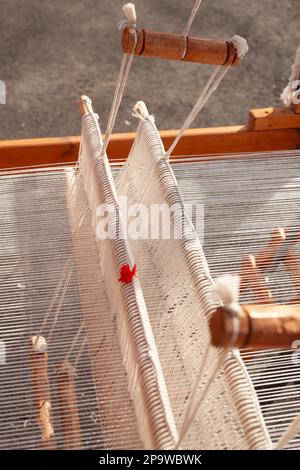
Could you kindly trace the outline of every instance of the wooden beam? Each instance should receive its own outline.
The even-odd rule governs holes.
[[[265,349],[270,348],[291,348],[294,341],[299,339],[300,331],[300,306],[288,305],[240,305],[238,309],[235,309],[234,313],[224,307],[218,307],[210,319],[211,340],[213,345],[218,347],[223,346],[236,346],[240,348],[261,348]],[[235,327],[237,317],[239,326],[237,332]]]
[[[173,159],[182,156],[195,156],[242,153],[249,152],[275,151],[300,149],[300,129],[279,129],[256,131],[249,129],[245,126],[230,126],[226,127],[194,129],[187,130],[175,149],[173,155]],[[78,156],[80,136],[73,137],[45,138],[0,141],[0,169],[12,169],[22,167],[31,168],[35,166],[47,167],[51,165],[57,166],[76,163]],[[108,149],[108,155],[111,162],[122,162],[127,158],[136,134],[132,133],[113,134]],[[159,132],[166,149],[170,146],[178,131],[173,129]]]
[[[240,62],[234,46],[230,41],[204,38],[198,38],[190,36],[186,38],[182,35],[149,30],[130,28],[123,29],[122,35],[122,47],[124,52],[130,54],[134,51],[134,55],[140,55],[170,60],[187,61],[196,63],[220,65],[236,65]]]
[[[72,163],[76,162],[78,156],[80,137],[39,138],[33,139],[25,139],[0,141],[0,169],[7,169],[21,167],[47,166]]]
[[[262,109],[254,109],[249,112],[249,123],[248,125],[249,129],[259,131],[265,130],[280,129],[287,129],[300,128],[300,114],[295,113],[294,109],[286,108],[264,108]]]

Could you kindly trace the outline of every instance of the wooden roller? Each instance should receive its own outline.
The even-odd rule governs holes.
[[[217,308],[210,320],[211,341],[214,346],[221,347],[226,347],[235,346],[241,348],[261,348],[265,349],[282,348],[292,348],[292,343],[296,340],[300,340],[300,306],[292,305],[271,305],[239,305],[236,314],[238,321],[234,320],[234,313],[223,307]],[[235,338],[234,344],[231,342]]]
[[[81,446],[81,440],[80,421],[78,411],[75,378],[75,373],[71,365],[67,362],[59,365],[57,373],[57,389],[60,411],[60,419],[62,428],[63,440],[65,449],[79,449]]]
[[[32,389],[33,401],[37,420],[40,426],[42,436],[41,441],[41,448],[51,450],[56,448],[56,443],[52,419],[51,397],[51,393],[48,369],[48,359],[46,338],[40,336],[32,336],[30,339],[30,359],[32,379]]]
[[[189,36],[186,38],[182,35],[140,29],[128,28],[124,29],[122,33],[122,43],[123,51],[130,54],[134,49],[134,54],[165,59],[176,60],[181,60],[198,63],[230,66],[239,64],[239,59],[234,46],[231,42],[212,39],[197,38]],[[135,48],[135,37],[137,37],[137,43]]]

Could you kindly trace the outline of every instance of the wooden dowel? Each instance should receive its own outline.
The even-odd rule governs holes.
[[[286,239],[286,231],[282,228],[277,228],[272,231],[272,235],[270,240],[266,247],[257,254],[255,256],[256,265],[259,269],[264,270],[269,268],[277,254],[278,250],[284,243]]]
[[[300,306],[290,305],[240,305],[238,312],[239,324],[237,337],[234,346],[241,348],[291,348],[294,341],[300,339]],[[232,340],[235,336],[234,325],[234,315],[222,306],[215,311],[210,320],[211,341],[214,346],[223,347],[232,346]]]
[[[236,51],[232,43],[214,39],[197,38],[188,36],[186,40],[183,35],[165,33],[141,29],[125,28],[122,33],[122,43],[123,51],[130,54],[135,49],[135,55],[141,55],[151,57],[174,60],[180,60],[198,63],[218,65],[237,65],[239,61]],[[135,37],[137,37],[137,43],[135,48]]]
[[[30,358],[32,381],[32,389],[33,401],[37,419],[40,427],[42,436],[41,443],[41,448],[46,449],[56,449],[56,443],[52,419],[51,398],[51,393],[48,369],[48,359],[46,338],[39,336],[32,336],[30,339]]]
[[[80,449],[81,445],[81,437],[80,422],[78,410],[76,390],[75,379],[75,373],[71,365],[67,362],[59,365],[57,372],[57,389],[60,411],[60,419],[62,428],[63,440],[65,449]]]
[[[242,271],[240,275],[241,284],[240,287],[241,290],[247,288],[251,289],[252,292],[259,303],[264,303],[268,304],[272,302],[272,296],[271,292],[268,288],[267,284],[263,275],[257,267],[256,263],[256,259],[253,255],[245,256],[242,267]]]

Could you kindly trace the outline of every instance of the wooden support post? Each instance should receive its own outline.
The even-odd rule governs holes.
[[[198,63],[230,66],[239,64],[239,59],[234,46],[231,42],[212,39],[195,38],[190,36],[186,38],[182,35],[159,32],[141,29],[135,29],[130,27],[123,30],[122,35],[122,42],[123,52],[131,54],[134,49],[135,55],[140,55],[172,60],[180,60]],[[137,42],[135,46],[135,38],[137,38]]]
[[[48,369],[48,359],[46,338],[39,336],[32,336],[30,339],[30,357],[32,380],[32,392],[34,405],[36,412],[37,420],[40,426],[42,435],[41,444],[41,448],[50,450],[56,448],[56,442],[52,420],[51,397],[51,393]]]
[[[57,391],[60,409],[60,419],[62,428],[63,440],[65,449],[80,449],[81,445],[81,439],[80,422],[78,410],[76,390],[75,379],[75,372],[71,365],[67,362],[60,364],[57,370]]]
[[[240,276],[241,283],[240,287],[241,291],[246,288],[250,288],[259,304],[260,303],[268,304],[272,302],[272,295],[270,291],[267,286],[265,279],[263,275],[257,266],[256,259],[253,255],[245,256],[242,266],[242,270]]]
[[[211,341],[214,346],[221,347],[258,348],[291,348],[294,341],[300,339],[300,306],[288,305],[240,305],[234,313],[223,307],[218,308],[212,316],[210,321]],[[238,322],[235,321],[238,316]],[[234,344],[231,343],[234,339]]]

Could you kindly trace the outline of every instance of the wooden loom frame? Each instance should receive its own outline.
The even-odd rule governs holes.
[[[215,156],[219,154],[233,154],[237,153],[290,150],[300,149],[300,104],[294,110],[279,108],[270,108],[254,109],[250,111],[247,125],[191,129],[187,130],[175,149],[172,158],[183,156]],[[10,140],[0,140],[0,170],[13,170],[17,168],[25,168],[70,165],[74,165],[78,158],[80,136],[71,136],[67,137],[58,137]],[[135,138],[136,133],[121,133],[112,135],[108,150],[109,161],[119,163],[125,161]],[[168,148],[177,134],[178,130],[167,130],[160,132],[165,148]]]
[[[187,130],[173,153],[173,157],[194,157],[205,156],[219,159],[237,154],[253,152],[295,150],[300,148],[300,105],[288,109],[275,108],[255,109],[250,111],[247,125]],[[207,40],[152,31],[138,30],[134,27],[123,29],[122,38],[123,52],[163,58],[224,65],[228,66],[237,65],[239,60],[237,49],[233,43],[225,41]],[[9,171],[39,168],[50,169],[67,165],[75,165],[79,155],[80,137],[45,138],[0,141],[0,171]],[[34,398],[37,417],[40,424],[42,437],[41,447],[51,449],[56,448],[56,441],[52,424],[50,383],[48,373],[48,351],[36,349],[38,340],[42,339],[46,346],[46,340],[40,336],[30,337],[30,351]],[[64,442],[67,448],[75,448],[80,445],[80,422],[77,410],[76,386],[71,364],[64,368],[62,363],[57,370],[58,393],[62,418],[62,432],[64,436]],[[219,341],[214,341],[214,332],[212,327],[212,343],[218,346],[233,346],[231,342],[235,332],[231,313],[221,306],[213,317],[217,319],[215,332],[219,335]],[[135,132],[112,135],[107,152],[111,163],[121,163],[126,159],[136,136]],[[260,278],[263,285],[265,303],[268,303],[268,293],[260,271],[261,267],[252,255],[243,264],[241,278],[246,280],[251,288],[253,277],[255,282]],[[253,330],[251,323],[251,314],[242,306],[238,338],[244,347]],[[179,131],[163,131],[160,133],[165,149],[169,147]],[[300,269],[300,261],[294,253],[292,259],[287,258],[287,270]],[[281,245],[282,239],[275,236],[274,246]],[[300,313],[295,320],[300,331]],[[263,251],[259,256],[264,260],[266,256]],[[262,333],[258,325],[258,336]],[[69,428],[72,432],[69,437]]]
[[[185,157],[192,160],[204,155],[209,159],[235,158],[235,154],[292,150],[300,149],[300,105],[292,109],[274,108],[253,109],[249,113],[248,124],[244,126],[235,126],[208,128],[187,130],[175,150],[172,159],[180,157],[180,161]],[[70,137],[25,139],[0,141],[0,171],[8,172],[18,169],[25,169],[42,168],[46,170],[67,165],[75,165],[78,159],[80,136]],[[66,448],[76,448],[80,443],[80,427],[76,409],[76,398],[75,383],[71,384],[73,401],[75,405],[74,409],[69,407],[69,396],[65,397],[65,393],[70,394],[69,385],[71,380],[64,378],[64,388],[62,392],[62,411],[66,413],[66,425],[72,432],[68,440],[68,431],[64,440]],[[112,135],[108,150],[109,161],[113,164],[125,161],[135,138],[136,133],[121,133]],[[228,345],[232,336],[232,323],[222,310],[218,312],[227,320],[222,323],[219,316],[215,318],[216,336],[211,339],[215,345]],[[240,346],[244,345],[245,336],[249,339],[248,328],[251,318],[251,311],[249,316],[244,312],[241,325]],[[168,148],[178,132],[177,130],[169,130],[160,132],[165,147]],[[244,268],[249,272],[249,265],[254,274],[261,276],[259,269],[255,263],[256,259],[251,259],[244,262]],[[55,436],[51,436],[41,445],[45,448],[55,448]],[[288,270],[300,271],[300,261],[296,256]],[[258,325],[256,339],[261,333],[260,325]],[[299,324],[298,312],[295,321]],[[251,274],[247,279],[251,285]],[[49,396],[49,385],[45,388]],[[42,425],[42,430],[48,428]],[[264,255],[262,252],[257,258]],[[292,318],[294,313],[291,309]],[[254,341],[253,347],[257,346]]]
[[[249,113],[247,125],[196,129],[187,130],[176,147],[172,157],[173,161],[180,156],[180,161],[185,157],[196,160],[200,156],[205,156],[209,159],[235,158],[236,154],[247,153],[280,151],[300,149],[300,105],[295,105],[290,108],[272,108],[252,109]],[[0,141],[0,171],[11,171],[17,168],[23,169],[38,168],[52,168],[75,164],[78,158],[80,140],[80,136],[71,137],[45,138]],[[125,161],[135,139],[136,133],[121,133],[112,135],[108,148],[108,155],[111,163],[121,163]],[[268,293],[262,275],[254,257],[244,260],[244,269],[249,275],[247,280],[250,285],[260,276],[261,282],[261,289],[266,293],[264,303],[268,303]],[[298,278],[298,270],[300,270],[300,261],[296,255],[293,259],[286,259],[287,270]],[[160,131],[160,133],[164,146],[168,148],[177,134],[177,130]]]
[[[289,108],[266,108],[250,110],[247,125],[191,129],[186,131],[176,147],[172,155],[173,161],[180,157],[181,162],[185,157],[195,159],[200,156],[217,159],[227,158],[235,158],[235,154],[292,150],[300,149],[300,104]],[[24,139],[16,140],[6,140],[0,141],[0,171],[11,171],[17,169],[44,168],[68,165],[75,165],[78,158],[80,140],[80,136],[72,136],[68,137]],[[134,141],[136,132],[113,134],[108,147],[108,157],[111,163],[121,163],[125,161]],[[167,130],[160,133],[164,146],[168,148],[177,134],[178,130]],[[254,275],[255,266],[250,267]],[[248,264],[252,262],[248,260]]]

